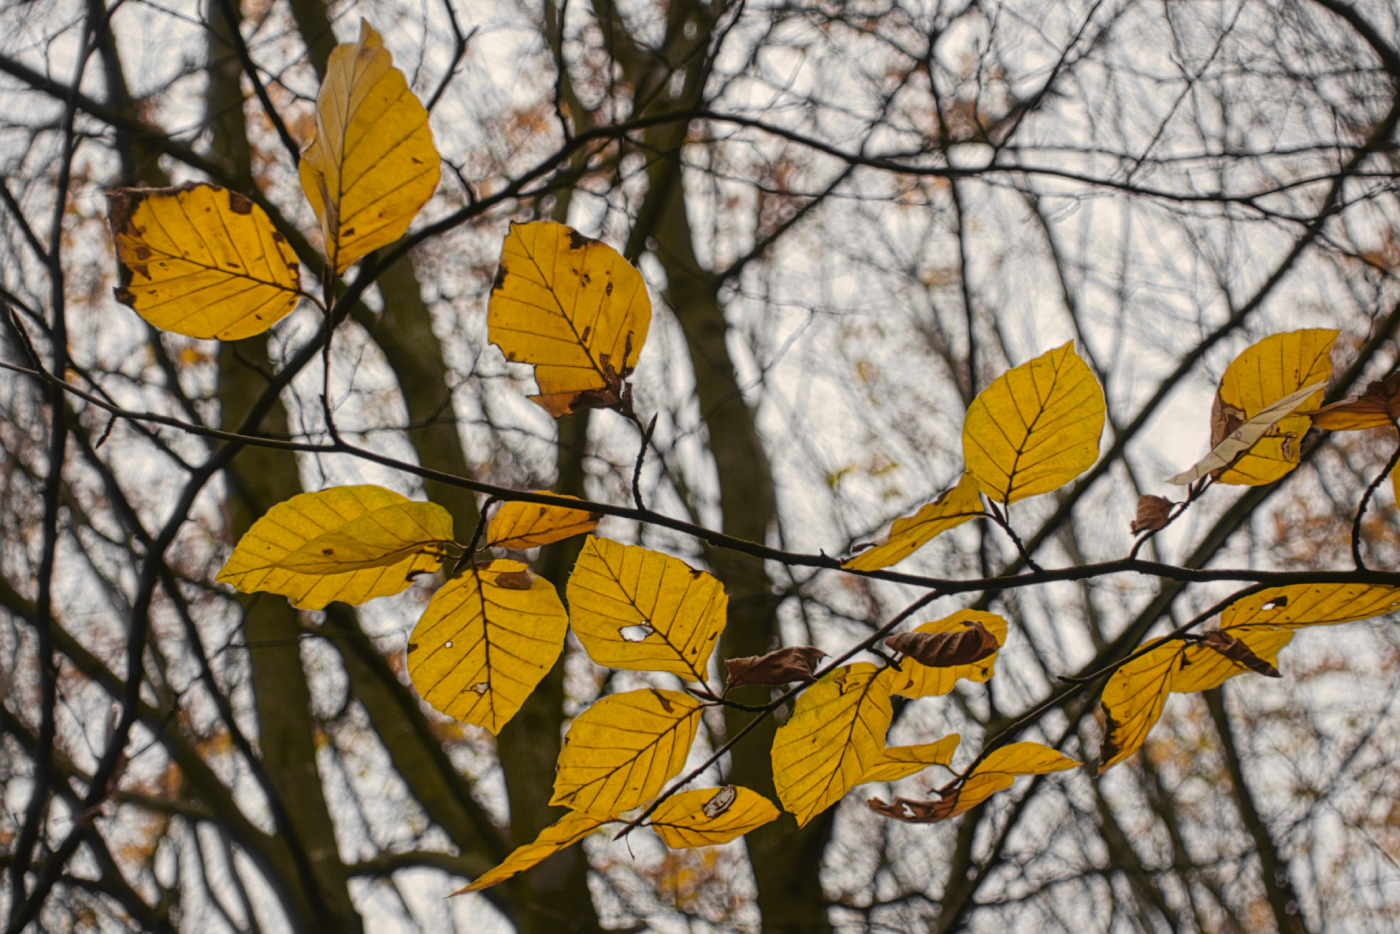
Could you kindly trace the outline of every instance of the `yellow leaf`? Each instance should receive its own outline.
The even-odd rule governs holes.
[[[1212,450],[1188,470],[1168,478],[1166,482],[1181,485],[1190,484],[1213,472],[1221,471],[1237,461],[1271,433],[1279,433],[1278,424],[1306,405],[1325,387],[1325,380],[1308,385],[1266,406],[1248,419],[1243,419],[1242,411],[1223,404],[1218,393],[1212,411]]]
[[[560,755],[551,805],[561,805],[594,814],[613,816],[655,797],[683,766],[700,720],[701,703],[679,692],[644,689],[602,697],[572,721]]]
[[[1336,624],[1380,616],[1400,609],[1400,588],[1377,585],[1355,584],[1296,584],[1266,590],[1238,600],[1221,614],[1221,628],[1238,635],[1235,631],[1239,627],[1261,625],[1294,629],[1307,626]]]
[[[554,663],[564,645],[567,629],[567,614],[552,583],[531,574],[521,562],[498,560],[470,569],[438,590],[410,636],[407,659],[410,678],[423,699],[442,713],[497,733],[510,720]]]
[[[781,812],[765,797],[747,788],[728,785],[721,788],[699,789],[675,795],[663,802],[652,815],[650,825],[668,847],[681,848],[723,844],[776,819]]]
[[[900,669],[888,668],[880,675],[887,681],[889,693],[912,698],[944,695],[950,692],[959,679],[964,678],[976,682],[986,682],[993,674],[997,652],[970,664],[947,667],[932,667],[923,665],[908,657],[900,661]],[[1005,619],[993,613],[963,609],[941,620],[923,624],[915,628],[914,632],[942,633],[967,631],[963,621],[979,621],[1003,646],[1007,635],[1007,624]]]
[[[604,667],[667,672],[691,681],[705,681],[710,655],[726,620],[728,598],[720,582],[710,574],[693,568],[676,558],[636,546],[590,537],[585,543],[569,579],[567,591],[572,628],[592,659]]]
[[[1394,425],[1400,417],[1400,372],[1396,372],[1381,381],[1371,381],[1363,394],[1355,399],[1337,403],[1315,410],[1299,413],[1309,416],[1314,427],[1335,431],[1346,430],[1363,430]]]
[[[886,748],[881,757],[861,778],[861,783],[894,781],[914,774],[933,765],[949,766],[960,740],[959,734],[952,734],[932,743]]]
[[[850,570],[871,571],[890,566],[906,558],[940,533],[957,526],[975,516],[984,514],[976,480],[968,473],[964,473],[955,487],[942,493],[932,502],[922,507],[912,516],[895,519],[889,533],[872,547],[843,563],[842,567]]]
[[[1213,689],[1236,675],[1249,671],[1249,667],[1241,662],[1233,660],[1205,645],[1186,643],[1177,670],[1172,678],[1171,691],[1175,693],[1190,693]],[[1293,634],[1291,629],[1266,625],[1238,626],[1227,633],[1241,642],[1260,659],[1276,666],[1278,652],[1291,641]]]
[[[1309,329],[1273,335],[1260,341],[1244,351],[1226,369],[1217,392],[1217,407],[1222,416],[1249,419],[1272,404],[1310,385],[1324,383],[1331,375],[1330,351],[1339,331],[1327,329]],[[1312,423],[1307,416],[1291,415],[1278,421],[1271,435],[1263,438],[1218,477],[1218,482],[1253,486],[1274,482],[1292,470],[1298,462],[1302,438]],[[1320,388],[1300,405],[1304,408],[1315,408],[1321,401],[1323,392]]]
[[[275,230],[265,212],[242,195],[204,182],[171,189],[120,189],[109,193],[109,215],[121,268],[122,287],[115,289],[116,298],[156,327],[195,338],[234,340],[262,333],[295,308],[300,294],[299,262],[283,236]]]
[[[602,516],[587,511],[518,501],[504,503],[493,516],[486,533],[488,547],[497,547],[509,550],[522,550],[549,544],[592,531]],[[550,491],[535,491],[554,495]],[[564,496],[570,500],[577,497]]]
[[[1057,489],[1090,467],[1096,461],[1106,410],[1103,393],[1087,364],[1075,353],[1072,343],[1068,343],[1005,373],[978,395],[967,412],[963,432],[963,449],[967,470],[974,475],[983,494],[1003,504]]]
[[[488,336],[511,361],[533,364],[540,394],[530,398],[555,417],[583,408],[611,406],[622,402],[623,381],[635,365],[648,333],[652,307],[641,274],[610,247],[555,222],[542,221],[512,225],[505,242],[488,306]]]
[[[605,818],[571,811],[554,824],[544,829],[533,842],[517,848],[499,865],[479,877],[471,884],[450,894],[457,895],[478,891],[495,885],[531,868],[555,853],[581,840],[609,821]]]
[[[1114,672],[1105,687],[1101,698],[1102,708],[1105,715],[1104,738],[1100,756],[1099,774],[1130,756],[1140,748],[1151,728],[1159,718],[1181,660],[1184,644],[1178,640],[1167,641],[1157,640],[1160,644],[1142,656],[1127,663]]]
[[[956,798],[951,807],[940,819],[955,817],[982,803],[997,791],[1010,787],[1018,776],[1046,774],[1078,767],[1080,763],[1050,748],[1034,742],[1020,742],[999,748],[988,755],[956,791]]]
[[[337,275],[375,249],[398,240],[437,188],[441,162],[433,141],[426,110],[409,88],[403,75],[393,64],[379,34],[362,18],[358,42],[338,45],[330,54],[325,78],[317,97],[315,138],[304,152],[298,169],[303,190],[318,217],[327,255]]]
[[[856,663],[833,670],[800,695],[788,720],[776,732],[772,749],[773,772],[776,791],[784,808],[795,815],[800,827],[839,800],[884,759],[884,738],[893,717],[888,686],[872,663]]]
[[[216,579],[246,593],[262,591],[285,595],[296,608],[320,609],[333,600],[359,604],[376,597],[400,593],[419,575],[437,571],[445,556],[444,545],[452,540],[451,514],[438,505],[411,501],[392,491],[374,485],[354,485],[301,494],[273,507],[244,534]]]

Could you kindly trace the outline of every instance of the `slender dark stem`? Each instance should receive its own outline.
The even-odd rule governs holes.
[[[644,461],[657,421],[658,416],[654,414],[651,420],[643,431],[639,450],[634,467],[632,482],[632,488],[634,504],[637,509],[644,512],[648,511],[644,504],[640,488],[640,477]]]
[[[988,514],[998,526],[1002,528],[1010,538],[1026,566],[1036,573],[1043,570],[1033,559],[1018,534],[1008,521],[1009,509],[1004,513],[990,497],[988,501],[990,508]]]
[[[240,60],[244,72],[249,79],[268,119],[273,125],[280,139],[289,156],[292,166],[297,166],[300,160],[300,147],[290,133],[279,113],[274,106],[258,74],[258,69],[241,34],[239,18],[230,0],[217,0],[228,27],[229,40]]]
[[[1355,566],[1358,571],[1368,570],[1363,560],[1361,549],[1361,529],[1363,518],[1371,498],[1385,478],[1391,475],[1400,461],[1400,439],[1398,439],[1396,449],[1383,469],[1368,485],[1360,501],[1352,523],[1351,540],[1351,550]],[[1400,433],[1400,421],[1392,420],[1392,423]]]

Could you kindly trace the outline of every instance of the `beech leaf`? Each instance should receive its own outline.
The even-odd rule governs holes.
[[[915,552],[934,537],[976,516],[985,514],[976,480],[968,473],[964,473],[955,487],[944,491],[932,502],[920,508],[914,515],[894,520],[889,533],[871,547],[843,563],[842,567],[849,570],[868,571],[876,570],[895,564]]]
[[[583,408],[615,407],[630,411],[630,388],[623,384],[632,371],[646,339],[651,317],[651,305],[642,275],[613,248],[556,222],[541,221],[526,224],[512,223],[502,248],[500,264],[488,303],[488,337],[510,360],[534,365],[539,394],[529,398],[556,418]]]
[[[1232,661],[1237,662],[1254,671],[1272,678],[1282,677],[1274,665],[1256,655],[1245,642],[1224,631],[1216,630],[1206,634],[1201,643]]]
[[[1131,533],[1135,535],[1145,532],[1158,530],[1165,526],[1174,503],[1166,498],[1156,495],[1146,494],[1139,497],[1136,515],[1130,526]]]
[[[242,195],[204,182],[173,188],[131,188],[108,192],[109,218],[121,267],[121,284],[114,296],[156,327],[195,338],[235,340],[262,333],[295,308],[300,294],[300,266],[293,250],[262,209]]]
[[[602,515],[584,510],[512,500],[501,505],[490,520],[486,535],[486,546],[513,550],[522,550],[549,544],[592,531],[599,523]],[[551,491],[535,491],[547,494]],[[570,500],[577,497],[564,496]]]
[[[914,661],[925,666],[941,668],[972,664],[997,652],[1000,646],[996,638],[977,619],[963,621],[962,625],[967,628],[961,632],[912,632],[893,635],[883,640],[890,649],[904,654]]]
[[[731,689],[747,685],[784,685],[794,681],[811,682],[816,665],[827,653],[812,646],[789,646],[764,655],[735,658],[725,660],[728,673],[727,687]]]
[[[1298,412],[1298,414],[1310,417],[1315,427],[1334,431],[1347,430],[1361,430],[1392,426],[1400,416],[1400,372],[1396,372],[1382,380],[1369,383],[1364,393],[1356,399],[1332,404],[1319,409]]]
[[[885,669],[881,676],[889,686],[890,693],[912,698],[944,695],[950,692],[961,678],[976,682],[985,682],[994,674],[995,650],[984,657],[967,664],[958,664],[947,667],[930,667],[912,659],[901,663],[899,670],[891,667]],[[998,646],[1004,643],[1007,636],[1007,624],[1004,618],[989,612],[963,609],[941,620],[919,625],[911,634],[950,634],[964,638],[969,635],[969,624],[975,622],[994,639]],[[979,638],[978,644],[985,645]]]
[[[469,885],[451,893],[457,895],[478,891],[495,885],[531,868],[550,856],[577,842],[597,830],[610,820],[579,812],[569,812],[554,824],[544,829],[533,842],[516,848],[501,864],[480,876]]]
[[[660,804],[652,815],[649,824],[667,846],[678,849],[726,843],[776,819],[782,813],[766,797],[747,788],[730,785],[719,787],[693,790],[674,795]]]

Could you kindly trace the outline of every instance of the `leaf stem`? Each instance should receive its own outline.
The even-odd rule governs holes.
[[[1354,565],[1359,572],[1369,570],[1363,560],[1361,549],[1361,528],[1364,515],[1370,500],[1382,481],[1393,472],[1400,461],[1400,439],[1398,439],[1396,448],[1383,470],[1373,479],[1364,492],[1353,519],[1351,537],[1351,548]],[[1400,433],[1400,421],[1392,420],[1392,424]]]

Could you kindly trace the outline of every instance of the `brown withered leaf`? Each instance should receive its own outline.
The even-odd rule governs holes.
[[[902,653],[920,664],[930,667],[947,667],[969,664],[987,657],[996,652],[1000,647],[995,637],[978,620],[965,620],[966,631],[941,633],[913,632],[896,634],[885,639],[885,645],[891,649]]]
[[[870,809],[878,814],[908,823],[934,823],[946,819],[958,800],[958,790],[953,790],[947,797],[934,801],[924,801],[898,797],[888,803],[879,798],[868,799],[867,804]]]
[[[817,648],[809,646],[789,646],[761,656],[744,657],[724,660],[728,670],[727,688],[734,688],[746,685],[782,685],[795,681],[814,682],[813,674],[816,664],[828,654]]]
[[[1331,430],[1359,430],[1390,426],[1400,417],[1400,370],[1381,381],[1372,381],[1360,397],[1309,411],[1303,411],[1296,414],[1310,416],[1315,427]]]
[[[1130,525],[1131,533],[1135,535],[1144,532],[1155,531],[1165,526],[1174,503],[1164,497],[1148,494],[1139,496],[1136,516]]]
[[[1245,666],[1256,672],[1271,678],[1280,678],[1281,674],[1276,667],[1258,656],[1243,642],[1220,629],[1206,633],[1201,643],[1229,659]]]

